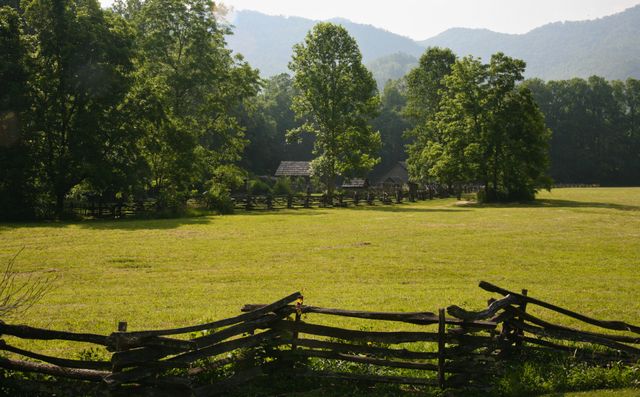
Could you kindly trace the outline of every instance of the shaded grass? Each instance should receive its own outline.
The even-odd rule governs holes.
[[[395,311],[432,311],[453,304],[473,309],[482,308],[490,295],[476,287],[480,279],[514,290],[528,288],[531,295],[600,318],[639,323],[640,301],[640,188],[559,189],[541,194],[539,203],[520,205],[458,205],[451,199],[390,206],[363,207],[356,209],[320,209],[241,213],[236,215],[154,220],[91,221],[74,223],[0,224],[0,264],[24,246],[15,268],[23,273],[54,272],[60,275],[53,291],[22,318],[8,320],[43,327],[108,334],[116,329],[118,321],[128,321],[130,331],[179,326],[237,314],[242,304],[270,302],[299,289],[303,291],[306,304],[353,309]],[[80,349],[61,342],[37,342],[30,345],[46,352],[67,355]],[[334,317],[321,321],[358,328],[362,324]],[[398,325],[387,323],[379,325],[386,330],[398,329]],[[541,313],[544,319],[560,320],[552,313]],[[571,320],[559,319],[571,326]]]

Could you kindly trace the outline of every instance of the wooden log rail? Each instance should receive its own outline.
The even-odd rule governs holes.
[[[439,316],[431,312],[376,312],[338,309],[301,305],[299,308],[303,314],[310,313],[374,320],[394,321],[422,325],[439,324]],[[448,325],[454,325],[465,328],[490,331],[496,329],[497,323],[490,321],[471,321],[455,318],[446,318],[444,322]],[[247,304],[240,309],[246,312],[250,312],[266,306],[263,304]],[[287,313],[294,313],[297,308],[293,306],[289,305],[280,309]]]
[[[479,287],[505,296],[498,300],[491,300],[485,310],[469,311],[455,305],[434,312],[410,312],[398,313],[335,309],[304,305],[301,294],[297,292],[270,304],[245,305],[240,315],[203,324],[168,329],[126,332],[125,324],[109,336],[51,330],[0,323],[0,333],[25,339],[62,340],[100,345],[113,352],[110,361],[77,360],[50,356],[21,349],[0,339],[0,350],[39,361],[33,362],[10,358],[0,359],[0,368],[29,372],[35,372],[102,385],[112,390],[122,391],[132,387],[180,390],[181,394],[204,396],[223,394],[231,388],[265,373],[266,367],[251,368],[210,385],[193,384],[195,376],[209,370],[235,364],[238,360],[228,354],[240,349],[251,352],[268,345],[273,355],[265,366],[307,358],[333,363],[345,361],[367,366],[373,366],[401,372],[367,375],[314,370],[312,365],[300,371],[299,376],[379,383],[398,383],[441,387],[480,387],[490,376],[494,363],[504,357],[503,353],[513,349],[546,349],[570,354],[590,362],[610,362],[637,363],[640,356],[640,337],[583,331],[575,328],[553,324],[527,312],[527,305],[537,305],[602,328],[638,333],[638,327],[623,322],[598,320],[531,297],[525,293],[519,294],[482,281]],[[361,330],[316,324],[301,319],[303,314],[334,316],[364,320],[393,322],[394,327],[412,323],[412,330]],[[404,376],[403,369],[424,371],[425,376]],[[170,376],[167,371],[178,369],[186,375],[178,377]],[[185,340],[178,335],[205,332]],[[418,343],[421,350],[411,349]],[[294,321],[284,319],[293,315]],[[566,345],[564,341],[578,345]]]
[[[482,280],[479,285],[484,290],[501,294],[504,298],[492,302],[486,310],[481,312],[469,312],[457,307],[449,307],[449,313],[457,318],[474,319],[485,318],[493,315],[493,320],[503,323],[502,342],[502,351],[507,351],[512,347],[521,348],[524,342],[560,352],[568,352],[574,354],[579,350],[583,352],[581,356],[587,356],[588,361],[593,362],[599,361],[604,365],[613,361],[636,362],[640,357],[640,348],[632,345],[640,344],[640,337],[599,332],[585,331],[571,327],[551,323],[526,312],[527,304],[536,305],[552,311],[606,330],[621,331],[640,334],[640,327],[621,321],[600,320],[585,315],[529,296],[526,289],[521,294],[502,288]],[[567,342],[578,345],[569,347],[558,343],[558,341]],[[599,346],[607,348],[608,352],[597,351]]]
[[[519,302],[537,305],[553,311],[584,322],[593,325],[598,326],[602,328],[619,331],[629,331],[635,333],[640,334],[640,326],[633,325],[620,321],[616,321],[598,320],[576,312],[554,305],[550,303],[517,293],[494,285],[484,281],[480,281],[479,287],[490,292],[498,293],[504,296],[510,295],[516,298]]]

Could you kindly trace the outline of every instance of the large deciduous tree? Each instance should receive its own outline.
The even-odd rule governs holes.
[[[213,177],[218,170],[238,161],[246,142],[237,116],[245,99],[254,96],[259,88],[258,73],[239,57],[233,57],[225,42],[224,35],[229,33],[229,29],[218,21],[215,4],[206,0],[148,0],[141,4],[135,1],[117,3],[117,8],[122,15],[131,19],[136,30],[137,45],[135,87],[130,100],[138,109],[140,116],[137,127],[143,131],[142,149],[151,171],[150,188],[158,193],[162,199],[178,199],[200,181]]]
[[[544,118],[527,87],[517,85],[523,78],[525,63],[499,53],[492,56],[490,63],[484,66],[479,60],[469,57],[456,61],[448,75],[444,77],[444,86],[439,90],[440,96],[437,111],[429,117],[425,128],[426,142],[420,149],[410,152],[412,162],[421,165],[410,170],[416,180],[430,179],[444,184],[458,186],[463,183],[476,182],[484,185],[483,200],[491,201],[533,200],[537,187],[549,185],[549,180],[545,177],[548,165],[548,144],[550,132],[545,125]]]
[[[314,153],[317,157],[312,162],[312,169],[315,174],[320,175],[326,184],[329,198],[333,195],[337,176],[351,177],[364,175],[379,161],[375,154],[380,145],[380,135],[372,129],[369,122],[378,112],[379,102],[375,80],[362,63],[362,57],[356,42],[342,26],[329,23],[318,23],[307,35],[304,42],[294,46],[294,56],[288,67],[295,73],[294,84],[298,91],[293,103],[293,108],[297,116],[305,122],[301,127],[290,131],[289,137],[294,138],[304,131],[316,134]]]
[[[430,164],[424,159],[432,148],[431,146],[438,138],[429,124],[434,118],[440,107],[441,95],[445,85],[445,77],[451,73],[452,67],[456,61],[456,57],[450,49],[433,47],[426,50],[420,58],[418,66],[410,71],[406,76],[407,88],[407,103],[403,113],[413,124],[413,128],[406,130],[406,137],[413,141],[407,145],[407,162],[410,173],[417,182],[425,183],[430,182],[429,172],[424,167]]]
[[[96,0],[34,0],[24,3],[25,40],[29,45],[29,76],[28,93],[29,109],[24,112],[23,126],[32,157],[37,163],[37,173],[39,182],[55,201],[55,210],[58,215],[62,214],[65,195],[76,185],[85,180],[97,170],[108,170],[121,156],[113,155],[123,140],[120,135],[129,133],[119,124],[122,101],[129,88],[128,75],[131,71],[130,53],[132,42],[130,34],[112,13],[103,11]]]
[[[21,125],[21,117],[27,106],[26,95],[27,89],[26,50],[20,32],[20,16],[16,9],[6,6],[0,6],[0,53],[2,57],[0,64],[0,220],[28,218],[33,217],[33,181],[31,169],[32,164],[28,155],[28,148],[22,138]]]

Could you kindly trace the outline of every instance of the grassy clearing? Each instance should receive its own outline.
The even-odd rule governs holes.
[[[457,205],[454,200],[440,200],[392,206],[363,207],[356,209],[312,209],[161,220],[90,221],[77,223],[4,224],[0,226],[0,259],[3,263],[24,246],[15,266],[26,278],[29,273],[55,272],[58,276],[54,290],[17,322],[65,330],[109,333],[115,330],[118,321],[128,320],[130,331],[184,325],[236,314],[244,303],[269,302],[301,289],[308,304],[344,308],[398,311],[436,310],[451,304],[480,309],[489,295],[476,286],[481,279],[512,289],[529,288],[530,294],[602,319],[616,319],[639,323],[640,299],[640,188],[559,189],[540,194],[540,201],[532,205],[493,206]],[[31,347],[60,355],[70,347],[56,342]],[[354,322],[332,318],[333,323],[350,324]]]

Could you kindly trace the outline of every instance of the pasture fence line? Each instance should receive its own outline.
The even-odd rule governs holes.
[[[483,311],[472,311],[453,305],[435,312],[383,312],[337,309],[305,305],[302,295],[297,292],[270,304],[246,304],[237,316],[192,326],[159,330],[127,331],[127,323],[119,322],[117,331],[107,335],[68,332],[0,323],[0,335],[35,340],[62,340],[100,346],[110,352],[109,360],[61,358],[21,349],[0,338],[0,349],[11,354],[0,359],[0,368],[12,371],[44,374],[69,381],[62,390],[55,390],[60,384],[46,380],[13,380],[15,387],[39,393],[114,395],[129,394],[207,396],[226,394],[241,384],[285,373],[304,378],[343,380],[371,383],[398,383],[445,389],[488,389],[491,376],[500,373],[502,362],[521,350],[541,350],[563,354],[594,365],[608,365],[613,362],[630,365],[640,361],[640,327],[621,321],[600,320],[532,297],[525,289],[517,293],[483,281],[479,284],[484,291],[500,295],[499,299],[491,298]],[[552,323],[530,313],[534,306],[568,317],[603,331],[586,331]],[[328,326],[332,317],[372,324],[366,328]],[[382,321],[388,326],[382,330],[378,327]],[[346,372],[343,363],[352,363]]]
[[[236,193],[230,196],[235,210],[267,210],[311,208],[372,206],[377,205],[389,205],[451,197],[451,195],[476,193],[483,188],[479,185],[459,185],[457,192],[443,185],[426,185],[424,189],[413,189],[405,190],[401,188],[388,189],[377,188],[341,193],[336,193],[330,200],[326,195],[306,193],[274,194],[266,193],[257,194],[241,193]],[[111,219],[151,216],[161,211],[159,200],[150,199],[131,201],[112,201],[95,199],[67,200],[64,209],[69,213],[84,217]],[[204,199],[190,199],[193,205],[204,208],[206,204]]]

